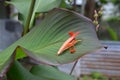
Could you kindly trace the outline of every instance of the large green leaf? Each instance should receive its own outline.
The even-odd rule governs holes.
[[[17,61],[15,61],[8,72],[7,73],[7,78],[10,80],[49,80],[51,79],[47,79],[42,77],[38,77],[34,75],[31,73],[26,69]]]
[[[41,28],[34,28],[26,37],[27,41],[26,46],[28,46],[23,48],[23,49],[27,54],[28,56],[33,58],[34,59],[39,62],[41,62],[52,65],[55,65],[67,63],[74,61],[78,59],[83,55],[97,49],[101,46],[97,38],[96,33],[94,27],[94,26],[91,21],[80,15],[76,13],[66,10],[58,9],[54,9],[56,10],[51,11],[41,24],[40,27]],[[56,57],[57,52],[61,46],[64,42],[66,40],[70,37],[69,36],[68,32],[70,32],[71,31],[75,32],[78,31],[80,32],[80,35],[76,37],[78,38],[76,39],[81,39],[82,41],[75,46],[77,50],[75,53],[76,54],[70,54],[69,50],[63,53],[63,55],[57,56]],[[22,43],[24,43],[24,40],[21,40]],[[32,37],[29,39],[28,35]],[[32,43],[30,44],[28,43],[32,41]],[[20,46],[22,46],[21,44]],[[32,35],[34,36],[31,36]],[[41,36],[38,36],[39,35]],[[25,37],[24,38],[25,40]]]
[[[59,6],[61,2],[61,0],[36,0],[33,12],[32,13],[31,21],[30,24],[30,28],[32,25],[35,17],[35,13],[46,12],[56,7],[60,7]],[[19,17],[25,27],[25,25],[27,20],[29,16],[29,12],[32,0],[22,0],[24,1],[18,0],[12,0],[8,2],[8,0],[6,3],[14,5],[17,9],[19,13]]]
[[[69,75],[62,72],[61,72],[55,68],[51,66],[45,65],[36,65],[38,66],[33,66],[30,72],[35,75],[37,75],[37,76],[46,78],[50,80],[77,80],[75,78]]]
[[[0,53],[0,72],[4,67],[4,63],[9,60],[10,57],[13,53],[16,48],[16,58],[17,59],[27,56],[23,53],[25,53],[30,57],[37,62],[41,62],[47,64],[54,65],[63,64],[67,63],[72,62],[78,59],[83,55],[90,52],[100,48],[101,46],[97,38],[95,28],[91,21],[88,19],[79,14],[68,10],[62,9],[55,9],[51,11],[50,11],[43,21],[42,20],[41,24],[32,29],[29,33],[9,47]],[[81,33],[75,38],[79,39],[83,40],[82,41],[75,45],[76,51],[74,54],[70,54],[69,50],[66,51],[61,54],[63,55],[57,56],[56,57],[57,52],[61,46],[69,37],[68,33],[69,31],[73,31],[74,32],[78,31]],[[17,50],[16,47],[18,46],[21,46],[17,48]]]

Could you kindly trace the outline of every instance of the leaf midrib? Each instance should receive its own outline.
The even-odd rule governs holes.
[[[60,40],[52,43],[50,43],[44,46],[34,49],[34,52],[39,52],[41,50],[45,49],[46,48],[50,46],[52,46],[60,43],[65,41]],[[39,50],[39,51],[38,50]]]

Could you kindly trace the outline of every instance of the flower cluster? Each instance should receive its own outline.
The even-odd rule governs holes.
[[[100,27],[98,20],[98,19],[102,14],[103,8],[99,8],[101,9],[98,11],[94,10],[94,18],[93,23],[94,23],[96,27],[96,31],[98,31],[99,25]]]

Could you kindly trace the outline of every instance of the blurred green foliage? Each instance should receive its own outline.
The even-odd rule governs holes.
[[[100,2],[104,4],[108,3],[108,1],[106,0],[100,0]]]
[[[117,78],[109,78],[105,76],[98,72],[92,72],[91,75],[87,76],[83,76],[80,80],[120,80]]]

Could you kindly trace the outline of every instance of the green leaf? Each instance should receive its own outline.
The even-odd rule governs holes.
[[[1,80],[2,77],[3,79],[3,77],[6,73],[8,70],[10,65],[11,65],[15,58],[15,56],[16,52],[15,54],[16,49],[11,56],[10,55],[9,59],[2,64],[0,63],[0,80]]]
[[[85,54],[97,49],[101,47],[101,45],[98,40],[96,34],[94,27],[95,28],[91,21],[84,17],[74,12],[69,11],[67,10],[59,9],[55,9],[49,13],[39,27],[34,28],[29,34],[23,38],[28,40],[21,40],[20,42],[24,44],[27,47],[25,47],[21,45],[19,46],[24,47],[23,49],[28,56],[39,62],[41,62],[52,65],[64,64],[67,63],[72,62],[78,59]],[[57,52],[63,43],[71,36],[67,33],[71,31],[75,32],[78,31],[81,33],[77,36],[77,39],[81,39],[82,41],[75,46],[76,50],[77,51],[73,54],[70,54],[69,50],[65,51],[62,55],[58,56],[56,56]]]
[[[50,80],[77,80],[75,78],[69,75],[62,72],[61,72],[55,68],[51,66],[43,65],[36,65],[38,66],[33,66],[30,72],[35,75],[41,77],[48,78]]]
[[[41,78],[43,77],[38,77],[34,75],[31,73],[26,69],[17,61],[15,61],[8,72],[7,73],[7,78],[10,80],[48,80],[50,79]]]
[[[34,20],[36,13],[45,12],[47,12],[54,8],[59,7],[59,6],[61,2],[61,0],[36,0],[36,1],[33,13],[31,18],[30,27],[30,29],[33,25]]]
[[[47,12],[56,7],[60,7],[59,6],[61,2],[61,0],[36,0],[36,2],[34,12],[40,13],[38,12]]]
[[[33,26],[33,22],[35,17],[35,13],[46,12],[47,12],[52,9],[56,7],[60,7],[59,6],[61,2],[61,0],[36,0],[34,8],[31,19],[30,26],[30,27]],[[25,26],[27,19],[29,16],[28,17],[29,13],[29,12],[32,0],[22,0],[24,1],[18,0],[12,0],[8,2],[7,0],[6,3],[14,5],[17,10],[18,10],[19,14],[19,18],[22,22],[24,26]]]
[[[61,4],[60,5],[61,8],[66,8],[66,4],[65,1],[67,0],[62,0]]]
[[[110,35],[112,39],[113,40],[114,40],[118,41],[118,37],[117,32],[115,32],[112,28],[108,27],[105,28],[109,31],[108,32]]]
[[[16,51],[16,59],[22,58],[26,56],[25,54],[26,54],[30,57],[37,62],[53,65],[65,64],[66,63],[72,62],[79,59],[82,56],[90,52],[98,49],[101,48],[101,45],[97,38],[95,28],[92,22],[88,19],[77,13],[64,9],[55,9],[51,11],[50,11],[43,21],[42,20],[41,24],[35,27],[27,34],[12,45],[0,53],[0,70],[2,70],[4,67],[4,63],[9,60],[10,56],[12,55],[18,45],[19,46]],[[75,38],[77,39],[81,39],[82,41],[75,45],[76,51],[74,54],[71,54],[68,49],[59,56],[56,56],[57,53],[62,44],[71,36],[67,33],[71,31],[75,32],[78,31],[81,33]],[[1,74],[1,71],[0,72]]]
[[[11,4],[15,6],[15,7],[18,11],[19,12],[19,16],[18,16],[20,20],[23,24],[25,26],[26,21],[28,16],[31,3],[32,0],[22,0],[24,1],[18,0],[13,0],[9,1],[6,1],[7,4]]]

